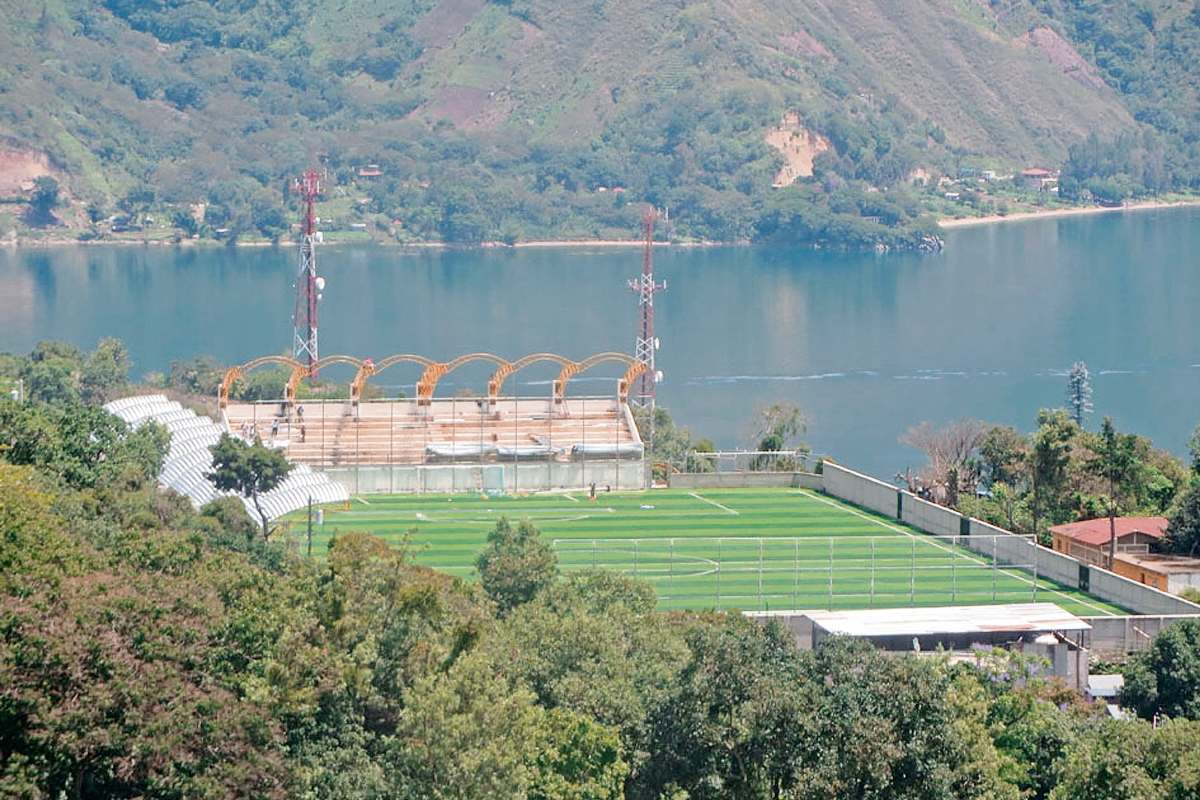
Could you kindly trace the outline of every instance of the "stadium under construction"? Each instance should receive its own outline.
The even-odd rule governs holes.
[[[355,494],[411,492],[530,492],[595,486],[613,490],[642,490],[649,484],[644,449],[628,400],[631,385],[648,368],[645,362],[621,353],[607,352],[577,361],[546,352],[511,360],[484,353],[472,353],[444,363],[404,353],[377,361],[341,356],[323,357],[312,365],[286,357],[265,357],[228,370],[218,392],[222,424],[233,434],[285,450],[290,460],[323,472]],[[255,402],[230,401],[231,388],[253,370],[271,365],[291,370],[281,399]],[[315,370],[344,364],[356,368],[344,400],[297,399],[300,382]],[[411,399],[362,399],[369,380],[392,367],[406,362],[423,368]],[[485,391],[442,398],[435,397],[439,379],[475,361],[493,365]],[[506,380],[526,368],[547,362],[559,368],[546,396],[503,395]],[[604,397],[567,395],[571,378],[603,365],[614,365],[624,371]]]

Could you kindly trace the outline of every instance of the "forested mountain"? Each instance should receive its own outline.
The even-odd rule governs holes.
[[[371,234],[458,242],[632,235],[645,204],[670,210],[672,236],[910,246],[930,225],[920,215],[940,193],[923,179],[968,170],[1063,166],[1067,194],[1100,177],[1131,192],[1191,187],[1197,179],[1191,143],[1200,123],[1194,71],[1200,38],[1192,1],[1066,3],[1059,0],[815,0],[713,0],[706,2],[515,0],[378,0],[349,4],[318,0],[8,0],[0,44],[0,196],[21,197],[20,181],[45,172],[64,188],[56,220],[80,230],[119,211],[136,224],[147,211],[174,212],[174,223],[188,235],[209,229],[277,236],[288,227],[283,191],[291,177],[318,160],[330,176],[325,219],[366,224]],[[11,205],[0,232],[11,229],[22,209]]]

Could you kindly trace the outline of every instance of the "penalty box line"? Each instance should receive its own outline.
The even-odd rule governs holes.
[[[726,506],[711,499],[702,496],[694,492],[692,492],[688,495],[694,498],[710,504],[719,508],[734,516],[740,516],[740,513]]]
[[[912,533],[890,523],[872,517],[857,510],[835,502],[806,490],[797,490],[793,493],[811,498],[914,539],[948,552],[985,565],[990,563],[974,554],[962,553],[934,539],[921,539]],[[1063,598],[1068,601],[1087,606],[1106,616],[1112,616],[1112,613],[1085,600],[1073,597],[1059,590],[1047,587],[1045,591]],[[1034,581],[1022,574],[1013,572],[997,565],[999,571],[1011,577],[1034,586]]]

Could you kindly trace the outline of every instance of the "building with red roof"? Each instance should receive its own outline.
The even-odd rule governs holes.
[[[1115,519],[1116,541],[1116,555],[1112,569],[1115,573],[1161,590],[1177,593],[1186,588],[1200,588],[1200,559],[1151,552],[1151,545],[1165,536],[1168,520],[1162,517],[1119,517]],[[1049,527],[1053,540],[1053,548],[1089,565],[1107,568],[1111,537],[1110,520],[1106,517],[1097,519]]]
[[[1053,548],[1085,563],[1103,566],[1107,564],[1112,533],[1109,517],[1054,526],[1049,529],[1053,537]],[[1152,543],[1163,537],[1168,521],[1162,517],[1116,517],[1115,522],[1116,554],[1148,554]]]
[[[1028,188],[1039,189],[1047,189],[1056,185],[1059,176],[1058,173],[1041,168],[1031,168],[1020,172],[1022,181]]]

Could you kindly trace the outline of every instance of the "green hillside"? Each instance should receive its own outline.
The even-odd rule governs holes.
[[[1146,151],[1136,164],[1089,164],[1080,148],[1063,177],[1117,179],[1131,191],[1190,187],[1189,172],[1155,164],[1187,160],[1185,141],[1200,117],[1190,90],[1182,107],[1169,88],[1190,85],[1190,45],[1196,24],[1188,3],[1078,4],[1047,0],[813,0],[715,0],[708,2],[485,0],[309,0],[9,0],[0,39],[0,194],[0,236],[19,225],[88,238],[111,235],[113,217],[177,235],[280,236],[295,216],[283,195],[290,177],[317,161],[329,172],[325,226],[329,234],[453,242],[633,236],[646,204],[670,210],[672,237],[910,247],[934,229],[927,213],[942,196],[931,179],[967,168],[1010,172],[1030,166],[1060,167],[1090,134],[1093,154],[1120,141]],[[771,189],[784,158],[765,137],[790,112],[795,130],[821,141],[808,176],[785,188]],[[30,178],[38,165],[64,188],[53,218],[29,215]],[[1169,66],[1146,47],[1138,26],[1173,37]]]

